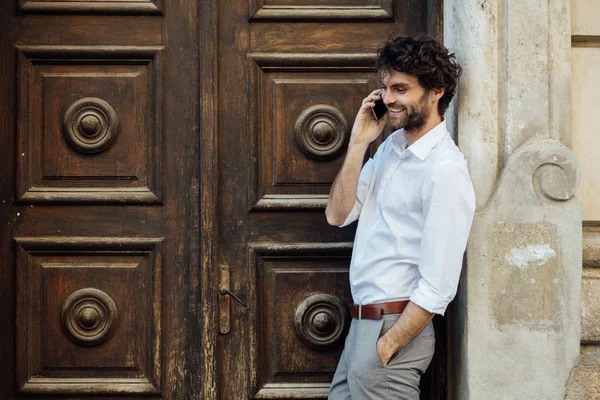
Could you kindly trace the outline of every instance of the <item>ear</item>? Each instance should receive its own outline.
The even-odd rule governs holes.
[[[445,89],[443,88],[433,88],[430,93],[431,93],[431,96],[432,100],[439,100],[445,93]]]

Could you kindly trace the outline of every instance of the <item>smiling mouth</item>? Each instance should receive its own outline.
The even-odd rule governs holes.
[[[393,108],[389,108],[389,111],[393,113],[399,113],[405,111],[406,109],[405,107],[401,107],[397,109]]]

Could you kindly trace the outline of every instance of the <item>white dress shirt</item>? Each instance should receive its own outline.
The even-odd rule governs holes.
[[[443,315],[447,306],[456,294],[463,258],[475,210],[475,196],[465,158],[453,141],[443,121],[407,148],[403,129],[396,131],[381,144],[373,158],[368,160],[361,170],[355,205],[342,226],[346,226],[359,218],[354,244],[350,270],[350,281],[353,300],[356,304],[367,304],[408,299],[427,311]]]

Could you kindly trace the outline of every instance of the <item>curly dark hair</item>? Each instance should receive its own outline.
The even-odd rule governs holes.
[[[444,88],[445,92],[438,102],[438,109],[440,116],[444,114],[455,94],[458,81],[462,71],[453,53],[449,53],[448,49],[432,37],[424,34],[420,34],[413,37],[400,36],[385,42],[383,47],[379,49],[376,64],[380,76],[391,71],[398,71],[416,76],[419,82],[427,91],[436,88]]]

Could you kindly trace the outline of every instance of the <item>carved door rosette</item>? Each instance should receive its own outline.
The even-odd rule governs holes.
[[[85,288],[75,292],[68,297],[63,304],[62,309],[62,325],[65,332],[70,339],[79,344],[87,346],[98,345],[111,337],[115,330],[118,322],[118,312],[115,304],[111,297],[103,291],[93,288]]]
[[[296,120],[295,129],[295,138],[301,150],[308,156],[317,160],[329,160],[337,157],[343,149],[347,138],[348,125],[346,119],[341,111],[334,107],[327,105],[320,104],[311,106],[302,111]]]
[[[73,103],[66,111],[63,118],[63,123],[64,135],[68,143],[76,150],[85,154],[92,154],[101,152],[111,145],[116,137],[118,122],[118,118],[116,113],[112,107],[105,101],[99,98],[87,97],[89,98],[83,98]]]
[[[326,350],[337,346],[345,337],[349,321],[348,311],[338,297],[323,293],[310,296],[305,299],[297,306],[294,318],[294,325],[298,338],[310,348],[318,350]]]

